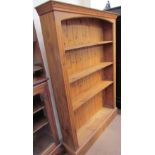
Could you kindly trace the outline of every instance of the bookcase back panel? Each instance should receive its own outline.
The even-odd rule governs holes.
[[[88,69],[105,62],[109,62],[113,63],[113,42],[106,44],[98,44],[99,42],[104,41],[113,41],[112,28],[112,24],[98,19],[88,18],[84,18],[76,19],[67,20],[62,22],[62,28],[64,36],[64,40],[65,52],[65,66],[67,70],[68,76],[69,77],[73,75]],[[96,86],[101,84],[102,85],[104,81],[113,81],[113,64],[112,65],[96,71],[71,83],[70,84],[70,93],[75,116],[75,124],[77,130],[81,128],[86,123],[91,120],[92,117],[99,111],[104,109],[104,107],[112,107],[113,103],[113,85],[95,94],[90,97],[81,95],[87,93],[87,91],[95,89],[96,92]],[[89,43],[94,43],[94,46],[88,46]],[[111,98],[112,102],[106,102]],[[77,98],[81,98],[82,97],[77,103]],[[88,97],[90,100],[85,99]],[[81,46],[79,49],[79,45]]]
[[[112,62],[113,60],[113,45],[111,44],[106,44],[108,45],[104,45],[103,49],[104,53],[104,61],[107,62]]]
[[[103,30],[104,36],[104,41],[106,41],[113,40],[113,36],[112,29],[113,26],[112,23],[110,23],[106,21],[105,21],[103,22],[102,23]]]
[[[88,102],[83,105],[78,109],[75,111],[75,115],[76,125],[77,130],[81,127],[89,120],[100,110],[102,109],[104,104],[103,93],[101,92],[99,93],[88,101]]]
[[[102,62],[103,62],[104,58],[104,56],[103,47],[101,46],[96,46],[98,47],[93,47],[85,48],[73,51],[70,51],[66,53],[66,67],[69,75],[88,68],[98,64]]]
[[[104,97],[104,102],[105,100],[104,104],[105,102],[104,106],[107,107],[114,108],[115,104],[114,106],[114,98],[113,100],[114,96],[114,91],[113,84],[111,85],[106,89],[104,91],[104,95],[103,93]]]
[[[104,72],[103,75],[104,73],[103,80],[113,81],[113,65],[109,66],[103,69],[105,70],[102,72]]]
[[[84,124],[90,120],[91,120],[91,119],[95,114],[101,110],[104,110],[105,107],[112,108],[114,108],[114,104],[113,99],[114,96],[113,91],[113,84],[111,85],[104,90],[99,93],[92,98],[80,107],[74,112],[75,114],[75,120],[76,128],[77,130],[81,128]]]
[[[64,36],[64,45],[65,47],[69,47],[78,45],[82,45],[87,43],[91,43],[95,42],[112,40],[112,23],[100,19],[94,18],[77,18],[73,19],[69,19],[64,21],[62,21],[62,28]]]
[[[71,97],[73,98],[78,95],[83,93],[84,92],[85,92],[96,85],[97,84],[101,82],[104,78],[104,73],[101,69],[100,71],[98,71],[88,76],[86,76],[86,77],[79,80],[71,84],[70,87]]]

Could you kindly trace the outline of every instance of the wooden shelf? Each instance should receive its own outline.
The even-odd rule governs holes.
[[[76,110],[77,109],[90,99],[103,90],[113,83],[112,81],[104,81],[98,84],[94,87],[84,93],[83,93],[79,95],[72,99],[74,100],[72,100],[73,106],[73,110]]]
[[[99,41],[101,42],[91,43],[85,44],[83,45],[79,45],[71,47],[65,48],[65,51],[76,50],[77,49],[90,47],[95,46],[107,44],[112,43],[112,41]]]
[[[77,133],[78,141],[79,145],[83,145],[82,144],[87,142],[87,141],[89,142],[92,137],[94,137],[100,128],[102,128],[103,125],[107,123],[104,122],[106,122],[108,118],[110,118],[113,113],[117,111],[114,109],[106,108],[104,107],[98,112],[88,121],[79,129]]]
[[[40,77],[34,77],[33,80],[33,86],[34,86],[43,82],[47,81],[49,79],[43,76]]]
[[[44,105],[42,103],[38,103],[34,105],[36,106],[33,107],[33,114],[37,113],[38,112],[43,109],[44,109]]]
[[[33,67],[33,73],[39,71],[43,70],[43,67],[36,65],[34,66]]]
[[[101,63],[95,66],[91,67],[89,67],[89,68],[82,71],[74,74],[70,76],[69,77],[69,82],[72,83],[86,76],[88,76],[88,75],[93,73],[104,68],[113,64],[112,62],[104,62],[102,63]]]
[[[33,127],[33,133],[37,132],[39,130],[43,127],[48,124],[48,123],[47,119],[43,117],[44,118],[41,118],[35,122],[32,124],[34,124]]]

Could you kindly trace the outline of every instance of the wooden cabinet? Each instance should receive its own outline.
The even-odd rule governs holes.
[[[49,90],[47,80],[48,82],[48,78],[46,76],[44,67],[40,51],[38,40],[36,34],[34,26],[33,28],[34,33],[33,42],[33,155],[47,155],[51,154],[55,149],[55,154],[61,152],[57,149],[56,149],[59,142],[56,126],[51,103]]]
[[[48,154],[53,151],[53,150],[56,146],[58,143],[57,131],[56,130],[55,121],[53,115],[52,116],[53,111],[51,105],[49,92],[48,87],[47,81],[40,84],[35,86],[34,85],[33,92],[33,135],[34,133],[33,145],[34,155],[40,155],[40,154],[44,155]]]
[[[36,8],[40,18],[46,51],[47,53],[48,63],[52,80],[57,107],[59,114],[60,121],[63,138],[63,143],[66,149],[69,154],[84,154],[102,132],[116,114],[117,110],[116,107],[116,46],[115,33],[116,29],[115,22],[117,15],[115,14],[77,6],[53,1],[50,1]]]

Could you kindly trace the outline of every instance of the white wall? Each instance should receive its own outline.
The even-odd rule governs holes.
[[[97,9],[102,10],[104,9],[108,0],[90,0],[90,7],[93,8]],[[121,5],[121,0],[109,0],[111,7],[116,7]]]
[[[90,7],[91,5],[91,0],[80,0],[80,4],[81,6]]]
[[[90,5],[90,1],[92,0],[56,0],[54,1],[58,1],[72,4],[84,6],[89,7]],[[35,7],[43,3],[49,1],[47,0],[35,0],[34,2],[33,0],[34,6]]]

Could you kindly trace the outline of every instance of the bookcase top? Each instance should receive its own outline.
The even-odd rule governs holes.
[[[55,11],[66,12],[71,13],[75,13],[87,15],[91,15],[99,17],[104,17],[114,19],[116,19],[118,15],[117,13],[113,13],[106,11],[102,11],[86,7],[76,5],[60,2],[55,1],[51,0],[49,0],[49,1],[40,5],[36,7],[37,13],[38,11],[39,16],[41,16],[47,13]]]

